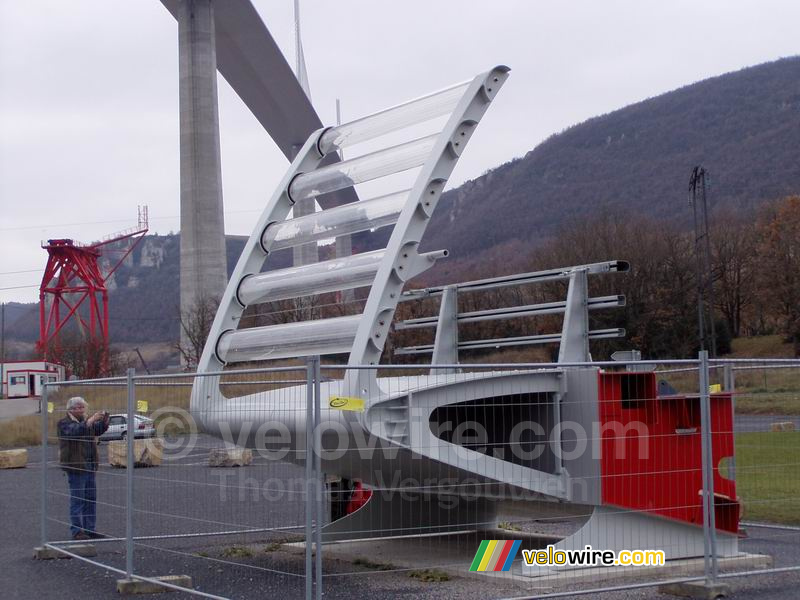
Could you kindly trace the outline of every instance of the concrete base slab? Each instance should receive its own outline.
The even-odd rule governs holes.
[[[560,537],[499,529],[477,531],[397,537],[378,538],[363,540],[329,542],[323,544],[323,555],[326,560],[331,559],[358,564],[368,563],[381,565],[388,568],[427,569],[433,565],[456,576],[485,575],[468,572],[476,551],[484,539],[505,540],[503,539],[522,540],[522,548],[544,548],[549,544],[555,543]],[[304,542],[283,544],[287,550],[301,551],[306,547]]]
[[[454,576],[481,579],[491,578],[510,579],[528,589],[546,593],[576,586],[590,586],[612,580],[632,582],[704,574],[704,562],[702,558],[669,560],[666,565],[658,567],[604,567],[541,572],[536,576],[524,575],[521,569],[521,551],[510,572],[470,572],[469,567],[482,540],[487,539],[522,539],[521,547],[527,549],[543,548],[558,541],[560,537],[496,529],[480,531],[355,541],[332,542],[323,545],[324,560],[338,560],[378,569],[424,569],[433,566]],[[772,567],[772,558],[766,555],[742,553],[736,556],[718,559],[719,572],[729,572]],[[283,545],[289,551],[302,551],[305,545],[301,542]]]
[[[184,575],[170,575],[151,578],[158,581],[147,581],[136,579],[123,579],[117,580],[117,591],[121,594],[126,595],[159,593],[177,591],[173,588],[161,585],[157,582],[169,583],[167,584],[188,588],[192,588],[192,580],[190,576]]]
[[[689,598],[705,600],[715,600],[718,598],[727,597],[730,593],[730,586],[724,583],[716,583],[712,584],[704,582],[688,582],[684,583],[677,583],[659,586],[658,590],[660,593]]]
[[[64,559],[68,559],[73,557],[55,549],[47,547],[36,547],[34,550],[34,559],[41,560]],[[71,553],[85,558],[89,558],[97,556],[97,551],[95,546],[91,544],[74,544],[64,548]]]

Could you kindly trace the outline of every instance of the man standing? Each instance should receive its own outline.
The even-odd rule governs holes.
[[[87,419],[86,414],[88,406],[82,397],[72,397],[67,404],[67,415],[58,422],[60,463],[68,478],[70,493],[70,510],[71,532],[73,539],[82,540],[104,537],[95,531],[96,521],[96,490],[95,473],[98,467],[97,436],[102,435],[108,428],[108,412],[97,412]]]

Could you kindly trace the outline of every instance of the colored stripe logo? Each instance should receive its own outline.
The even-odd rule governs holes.
[[[521,540],[483,540],[474,558],[469,570],[472,571],[493,571],[498,572],[505,571],[509,571],[521,544]]]

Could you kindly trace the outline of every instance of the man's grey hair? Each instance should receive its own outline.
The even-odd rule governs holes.
[[[68,411],[73,410],[76,406],[80,405],[84,405],[88,407],[88,403],[81,397],[77,396],[69,399],[67,403],[67,407],[66,407]]]

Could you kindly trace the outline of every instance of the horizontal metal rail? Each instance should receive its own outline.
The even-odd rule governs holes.
[[[665,364],[698,365],[698,359],[650,359],[646,360],[614,361],[577,361],[557,363],[551,362],[527,363],[487,363],[427,364],[389,364],[371,365],[321,364],[321,368],[336,370],[403,370],[418,369],[427,371],[436,370],[472,368],[482,370],[515,370],[548,369],[557,370],[567,367],[601,367],[618,368],[625,365],[661,365]]]
[[[172,584],[153,578],[141,576],[133,573],[130,578],[147,582],[173,590],[185,592],[194,595],[217,600],[229,600],[225,597],[211,594]],[[83,561],[87,563],[127,577],[126,571],[93,560],[52,544],[48,542],[45,547]]]
[[[536,304],[459,313],[456,318],[458,323],[464,323],[542,315],[557,314],[565,312],[566,308],[566,301],[553,302]],[[590,310],[595,310],[625,306],[625,295],[616,295],[590,298],[586,307]],[[395,324],[395,329],[400,330],[433,327],[437,327],[440,316],[424,317],[402,321]]]
[[[303,529],[304,525],[292,526],[232,530],[216,532],[203,532],[193,533],[140,536],[134,536],[132,540],[139,541],[208,537],[216,537],[232,535],[239,535],[255,533],[283,532],[299,530]],[[108,537],[92,540],[91,544],[102,543],[122,542],[126,541],[126,537]],[[76,544],[75,540],[62,540],[50,542],[52,544]]]
[[[479,280],[454,284],[447,286],[440,286],[409,290],[403,293],[400,301],[406,301],[439,295],[443,293],[446,287],[454,287],[459,291],[476,291],[523,284],[562,280],[568,279],[573,272],[585,269],[590,274],[596,274],[610,272],[625,272],[629,270],[629,263],[622,261],[608,261],[564,268],[547,270]]]
[[[458,350],[464,350],[488,348],[495,348],[524,345],[535,345],[561,342],[561,334],[542,334],[544,335],[526,336],[462,342],[458,342]],[[608,329],[589,331],[589,339],[603,339],[625,337],[625,329],[616,328]],[[433,353],[434,345],[423,345],[399,348],[395,350],[395,354],[402,355]],[[470,365],[461,364],[458,368],[463,368]],[[618,367],[625,363],[617,363]],[[430,368],[431,364],[426,366]]]

